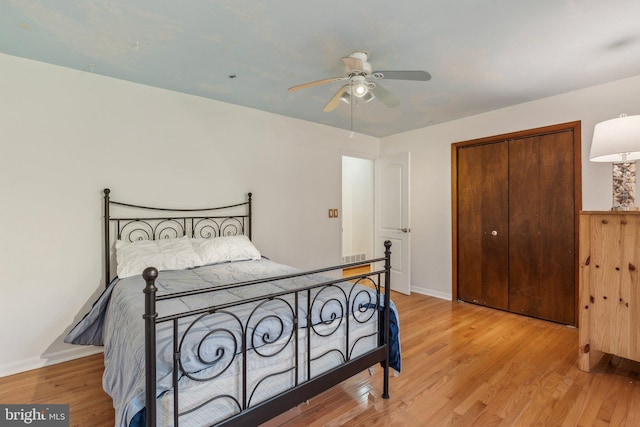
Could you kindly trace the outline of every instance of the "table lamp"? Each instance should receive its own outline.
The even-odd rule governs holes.
[[[624,113],[620,117],[595,124],[589,159],[594,162],[613,162],[613,205],[612,210],[638,210],[635,203],[636,160],[640,158],[640,115],[628,116]]]

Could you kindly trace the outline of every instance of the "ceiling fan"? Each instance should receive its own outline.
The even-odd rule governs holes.
[[[343,85],[333,96],[325,106],[322,111],[329,112],[337,108],[341,101],[350,104],[352,96],[367,102],[379,98],[387,107],[397,107],[401,101],[379,84],[368,79],[373,79],[377,80],[384,79],[427,81],[431,79],[431,75],[425,71],[373,71],[368,61],[369,54],[365,51],[354,51],[342,59],[345,65],[344,76],[325,79],[294,86],[287,90],[291,92],[328,83],[348,80],[347,84]]]

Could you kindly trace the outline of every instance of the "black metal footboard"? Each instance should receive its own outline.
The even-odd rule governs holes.
[[[144,270],[145,318],[146,426],[155,426],[160,409],[164,420],[171,412],[170,423],[178,427],[183,416],[188,418],[192,412],[217,405],[231,408],[229,412],[208,423],[223,426],[256,426],[305,401],[325,390],[378,363],[382,364],[384,373],[382,398],[389,399],[390,286],[391,242],[386,241],[384,257],[335,267],[190,291],[159,295],[156,288],[157,270],[151,267]],[[184,312],[164,314],[158,307],[165,302],[170,303],[178,298],[197,298],[225,289],[241,290],[256,286],[268,287],[272,284],[291,280],[304,281],[302,286],[234,301],[227,301]],[[169,359],[162,352],[165,347],[171,347],[173,364],[172,374],[171,405],[158,406],[157,359]],[[203,390],[202,402],[189,409],[180,408],[181,383],[183,379]],[[364,264],[374,266],[384,262],[383,268],[349,278],[331,279],[322,274]],[[172,345],[157,349],[159,335],[171,336]],[[233,391],[220,389],[222,383],[234,384]],[[229,319],[228,326],[213,322],[222,317]],[[228,342],[230,347],[222,347],[218,340]],[[287,378],[286,389],[278,390],[286,383],[279,378]],[[252,369],[262,373],[254,378]],[[187,356],[192,350],[198,357]],[[203,348],[209,348],[206,356]]]

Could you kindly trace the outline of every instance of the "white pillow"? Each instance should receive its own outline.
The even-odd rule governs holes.
[[[173,239],[143,240],[131,242],[126,242],[120,240],[116,241],[116,246],[117,274],[119,278],[123,278],[137,275],[141,275],[145,268],[150,267],[154,267],[158,270],[178,270],[195,267],[200,261],[199,257],[194,250],[189,238],[187,237]]]
[[[259,260],[261,257],[260,253],[246,235],[239,235],[237,236],[226,236],[209,239],[201,239],[203,238],[192,239],[193,248],[199,257],[201,265],[244,260]]]

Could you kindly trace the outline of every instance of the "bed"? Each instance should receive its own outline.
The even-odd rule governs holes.
[[[252,243],[252,194],[242,203],[211,208],[183,209],[150,207],[111,200],[110,189],[104,189],[104,263],[106,288],[87,315],[65,337],[65,342],[88,345],[104,345],[105,365],[103,385],[114,401],[117,427],[185,425],[256,426],[358,373],[379,364],[383,370],[383,398],[389,398],[389,369],[400,371],[398,316],[390,296],[390,242],[385,242],[385,257],[305,272],[274,262],[263,256]],[[342,268],[371,265],[371,271],[342,279]]]

